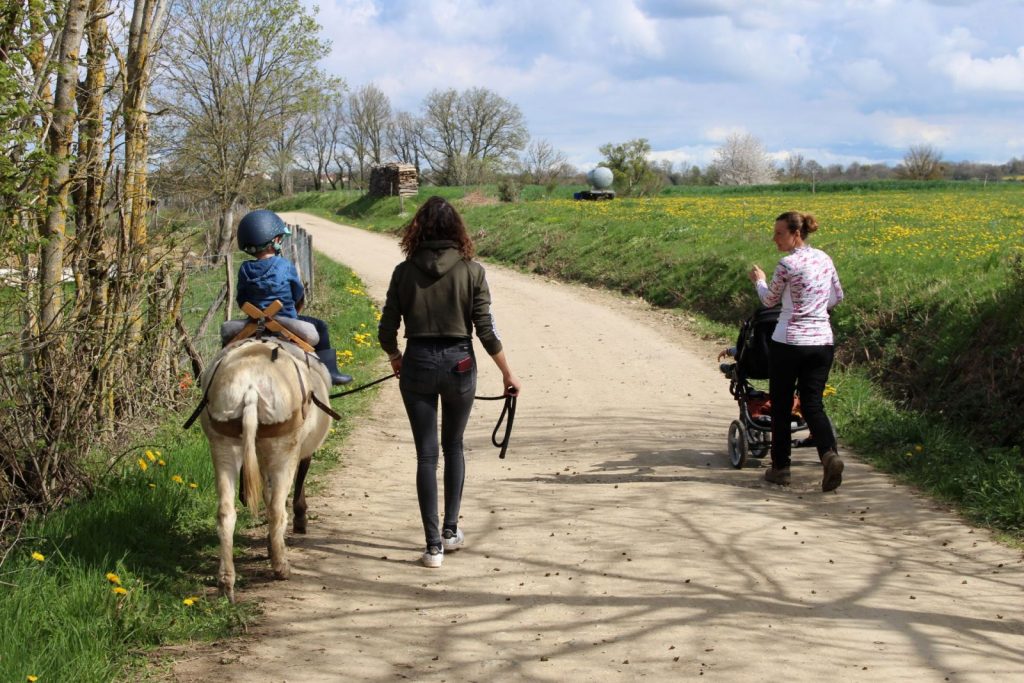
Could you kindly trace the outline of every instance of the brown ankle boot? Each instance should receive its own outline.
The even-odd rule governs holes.
[[[822,482],[822,491],[827,492],[835,490],[841,485],[844,463],[835,450],[829,450],[821,456],[824,472]]]
[[[791,472],[789,467],[777,469],[773,466],[767,469],[764,474],[764,479],[769,482],[777,485],[786,486],[790,485],[791,479]]]

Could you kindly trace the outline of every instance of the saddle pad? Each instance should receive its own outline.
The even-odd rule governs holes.
[[[298,336],[311,345],[315,347],[319,340],[319,336],[314,325],[299,319],[279,317],[273,319],[282,326]],[[250,320],[246,319],[231,320],[222,323],[220,330],[222,344],[227,344],[239,333]]]

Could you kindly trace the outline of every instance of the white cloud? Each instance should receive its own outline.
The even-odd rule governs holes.
[[[1015,55],[1006,55],[989,59],[974,58],[968,52],[956,52],[937,60],[941,68],[952,80],[956,87],[968,90],[1024,93],[1024,47],[1019,47]]]
[[[879,60],[871,58],[855,60],[842,70],[842,78],[846,86],[860,93],[871,94],[886,91],[895,85],[896,79]]]
[[[949,143],[952,137],[952,127],[947,124],[928,123],[920,118],[880,114],[873,117],[878,125],[880,139],[890,146],[897,148],[904,148],[918,144],[930,144],[940,147]]]
[[[1019,125],[1005,104],[1024,93],[1024,50],[1019,37],[1020,3],[984,0],[971,3],[918,0],[849,0],[823,3],[815,0],[774,0],[770,3],[739,0],[452,0],[320,0],[319,20],[334,48],[323,67],[354,86],[375,82],[391,99],[394,108],[417,112],[430,89],[485,86],[519,105],[533,136],[547,139],[582,167],[599,159],[598,146],[646,136],[660,159],[701,164],[730,133],[752,133],[777,155],[797,150],[823,164],[899,160],[909,144],[931,142],[959,158],[991,159],[1023,153],[1019,145],[1006,147],[1006,140],[1019,136]]]
[[[713,126],[704,130],[703,137],[707,140],[716,143],[723,143],[728,138],[733,135],[744,135],[750,133],[743,126]]]
[[[669,161],[677,168],[688,168],[694,165],[705,167],[714,161],[717,146],[705,145],[693,145],[672,149],[652,151],[650,158],[654,161]]]

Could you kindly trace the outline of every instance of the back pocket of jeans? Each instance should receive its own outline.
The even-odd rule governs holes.
[[[474,360],[472,356],[467,356],[457,361],[453,368],[453,372],[456,374],[461,375],[470,373],[473,369],[475,365]]]

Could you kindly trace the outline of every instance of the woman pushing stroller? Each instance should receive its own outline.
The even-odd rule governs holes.
[[[823,405],[823,393],[834,358],[834,341],[828,312],[844,298],[837,272],[829,256],[805,242],[819,227],[813,214],[790,211],[778,216],[774,224],[773,239],[779,251],[786,253],[779,261],[769,283],[762,268],[755,265],[748,274],[764,306],[783,305],[770,343],[771,365],[769,384],[772,417],[771,466],[764,474],[766,481],[781,485],[790,485],[791,425],[794,388],[799,391],[802,412],[816,445],[823,468],[822,491],[833,491],[841,485],[844,464],[838,454],[834,435]]]

